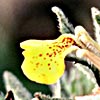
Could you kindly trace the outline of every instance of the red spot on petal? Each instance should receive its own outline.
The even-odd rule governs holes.
[[[49,47],[50,50],[52,47]]]
[[[69,45],[74,43],[74,40],[72,38],[68,37],[69,38],[64,38],[62,41],[62,43],[67,43],[65,44]]]
[[[58,51],[58,49],[55,50]]]
[[[65,41],[65,37],[62,41],[63,43]]]
[[[56,52],[54,52],[54,56],[56,56]]]
[[[58,48],[62,49],[62,46],[57,45]]]
[[[39,65],[39,62],[37,62],[36,65]]]
[[[49,53],[46,53],[46,55],[49,55]]]
[[[50,63],[48,63],[48,66],[50,66]]]
[[[51,54],[48,56],[51,57],[53,55]]]
[[[68,45],[65,45],[65,47],[68,47]]]
[[[64,48],[64,46],[61,47]]]
[[[62,51],[60,50],[57,52],[60,53]]]
[[[40,58],[42,55],[43,54],[39,54]]]
[[[67,38],[68,43],[69,42],[72,42],[72,38]]]
[[[55,49],[52,50],[55,51]]]

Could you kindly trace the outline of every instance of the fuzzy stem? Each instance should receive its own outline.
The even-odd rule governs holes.
[[[77,49],[76,55],[81,58],[84,57],[85,57],[91,61],[95,66],[97,68],[100,70],[100,58],[93,53],[87,50],[83,49],[79,49],[78,51]]]

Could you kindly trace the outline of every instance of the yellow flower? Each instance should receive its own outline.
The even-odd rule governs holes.
[[[69,34],[64,34],[60,36],[56,39],[54,40],[37,40],[31,39],[33,40],[27,40],[21,43],[20,45],[22,49],[24,49],[23,53],[21,54],[23,54],[25,58],[21,67],[23,71],[24,74],[31,80],[39,83],[46,84],[52,84],[56,83],[59,78],[63,75],[65,69],[65,65],[64,60],[65,56],[71,52],[77,49],[76,43],[74,38],[76,38],[73,35]]]

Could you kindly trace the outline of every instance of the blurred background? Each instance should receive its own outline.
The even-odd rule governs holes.
[[[91,7],[96,7],[100,9],[100,0],[0,0],[0,91],[1,91],[5,92],[5,88],[3,84],[3,81],[2,77],[4,70],[8,70],[14,73],[24,85],[27,89],[33,93],[37,91],[42,91],[42,92],[47,94],[50,93],[48,86],[35,83],[36,82],[32,82],[25,77],[21,70],[21,65],[23,60],[22,51],[19,46],[20,42],[24,41],[25,40],[33,38],[34,39],[53,39],[57,38],[60,34],[58,30],[58,24],[56,16],[51,10],[51,7],[56,6],[60,7],[68,18],[69,18],[69,20],[74,26],[75,27],[77,25],[81,25],[83,26],[90,32],[91,36],[95,36],[93,34],[93,27],[91,15]],[[38,85],[38,89],[37,87]]]

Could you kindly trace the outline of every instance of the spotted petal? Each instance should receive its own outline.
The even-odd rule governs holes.
[[[31,80],[39,83],[48,84],[52,84],[54,83],[63,75],[65,67],[64,60],[64,59],[66,55],[74,50],[78,49],[76,48],[78,47],[74,46],[75,43],[74,36],[70,34],[64,34],[62,35],[56,39],[54,40],[27,40],[23,42],[20,44],[21,48],[23,48],[24,49],[23,54],[25,58],[21,67],[25,75]]]

